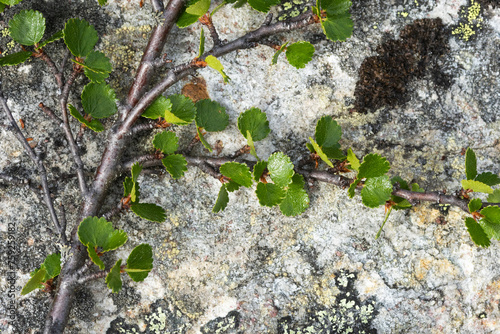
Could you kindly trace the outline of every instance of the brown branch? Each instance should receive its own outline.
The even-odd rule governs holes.
[[[209,30],[212,39],[215,46],[219,46],[218,47],[222,45],[222,41],[221,41],[218,33],[214,25],[211,17],[209,13],[206,13],[206,14],[199,18],[199,22],[206,26]]]
[[[38,106],[40,107],[45,114],[58,123],[59,126],[64,126],[64,122],[58,117],[55,114],[50,108],[46,106],[41,102],[40,102]]]
[[[35,54],[35,57],[38,58],[42,59],[47,65],[50,71],[51,71],[55,78],[59,89],[62,89],[64,84],[64,80],[62,72],[63,72],[63,67],[59,70],[55,64],[52,60],[45,52],[45,51],[41,50],[39,53]]]
[[[81,277],[78,279],[76,281],[77,284],[82,284],[92,280],[94,280],[106,277],[108,275],[109,271],[101,271],[94,273]]]

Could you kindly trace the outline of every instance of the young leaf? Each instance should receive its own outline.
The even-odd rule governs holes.
[[[270,176],[274,183],[280,187],[284,187],[288,185],[292,182],[292,178],[294,174],[294,166],[289,157],[281,152],[277,152],[269,156],[267,169],[269,170]]]
[[[146,278],[153,267],[153,255],[151,246],[148,244],[141,244],[133,249],[129,256],[127,260],[127,267],[125,270],[133,281],[137,282],[142,281]]]
[[[342,134],[342,130],[339,124],[330,116],[323,116],[317,123],[315,131],[315,136],[317,144],[322,147],[335,147],[337,146]]]
[[[346,159],[346,157],[343,153],[341,149],[339,144],[335,145],[337,146],[327,147],[323,146],[321,149],[322,151],[328,158],[329,159],[341,160],[342,161]]]
[[[96,44],[98,40],[98,35],[94,27],[90,25],[87,21],[73,18],[67,21],[64,30],[64,41],[68,48],[75,57],[86,57],[92,50]]]
[[[476,176],[474,180],[477,181],[478,181],[490,186],[494,186],[498,184],[500,184],[500,177],[497,175],[490,172],[485,172]]]
[[[491,194],[487,197],[487,201],[491,203],[500,203],[500,189],[495,189],[492,194]]]
[[[68,108],[70,111],[70,115],[71,115],[76,118],[79,122],[83,124],[87,127],[96,132],[101,132],[105,129],[101,122],[96,119],[92,119],[91,121],[87,121],[80,113],[75,107],[70,104],[68,104]]]
[[[129,192],[132,203],[138,202],[139,201],[140,191],[139,192],[140,187],[137,181],[139,175],[142,170],[142,166],[139,162],[135,162],[131,168],[131,177],[130,179],[132,183],[132,185]]]
[[[249,131],[251,135],[253,141],[258,141],[262,140],[267,137],[270,132],[269,123],[266,114],[257,108],[251,108],[240,114],[238,118],[238,128],[243,136],[247,139],[247,131]]]
[[[422,188],[421,189],[417,183],[413,183],[411,187],[412,188],[411,190],[415,192],[420,192],[422,193],[426,191]]]
[[[349,198],[353,198],[355,194],[355,190],[357,187],[357,185],[362,181],[359,179],[355,179],[354,182],[351,183],[348,190],[348,194]]]
[[[191,123],[195,118],[196,112],[196,108],[194,104],[191,99],[185,96],[180,94],[168,96],[172,106],[170,110],[166,109],[164,116],[165,120],[169,123],[180,125],[186,125]]]
[[[278,0],[248,0],[248,4],[254,9],[258,11],[266,13],[269,12],[269,11],[271,7],[279,4],[281,2]]]
[[[338,16],[334,18],[327,17],[325,21],[321,22],[323,30],[325,34],[328,39],[334,42],[339,41],[344,41],[352,35],[353,29],[353,22],[348,12]]]
[[[230,181],[224,184],[227,191],[229,192],[233,192],[238,190],[241,186],[240,184],[235,182],[231,180],[228,180]]]
[[[173,179],[178,179],[183,176],[185,171],[187,171],[187,162],[185,158],[180,154],[176,154],[174,155],[170,155],[162,159],[162,162],[166,169],[170,174]]]
[[[494,206],[489,206],[483,209],[479,212],[485,217],[479,222],[488,236],[488,237],[492,237],[500,241],[500,207]]]
[[[108,85],[104,83],[88,83],[84,88],[81,95],[82,105],[86,113],[95,118],[105,118],[117,113],[116,98],[115,93],[113,89]]]
[[[139,176],[141,172],[143,167],[142,166],[139,162],[137,162],[133,164],[131,168],[131,174],[132,180],[135,184],[137,182],[138,176]]]
[[[382,175],[384,176],[372,177],[367,179],[361,192],[362,201],[367,207],[374,208],[379,206],[383,204],[391,198],[392,189],[392,185],[387,175]]]
[[[266,183],[259,182],[256,188],[256,194],[259,200],[259,203],[263,206],[271,207],[277,205],[282,201],[286,194],[284,190],[275,184],[271,183]]]
[[[281,46],[279,50],[277,50],[273,56],[272,61],[272,65],[278,64],[277,63],[277,61],[280,54],[285,50],[287,45],[288,45],[288,42],[287,42]]]
[[[162,152],[167,155],[174,153],[178,148],[178,138],[174,132],[170,131],[164,131],[155,135],[153,142],[154,147]]]
[[[104,252],[107,251],[113,250],[123,245],[127,240],[127,234],[121,230],[116,230],[112,227],[112,223],[105,220],[105,218],[91,217],[86,217],[80,224],[78,230],[78,236],[81,243],[88,247],[101,247]]]
[[[256,182],[258,182],[263,173],[267,167],[267,162],[265,161],[260,161],[256,163],[253,168],[253,177]]]
[[[33,45],[39,42],[43,36],[45,29],[45,19],[41,13],[37,11],[33,10],[22,10],[12,18],[9,22],[9,33],[13,40],[22,45],[29,46]]]
[[[329,159],[327,155],[325,154],[321,148],[312,138],[313,137],[309,137],[311,143],[314,150],[325,163],[326,163],[332,168],[334,167],[332,163]]]
[[[98,4],[101,6],[104,6],[107,2],[107,0],[98,0]]]
[[[4,4],[9,6],[13,6],[21,2],[23,0],[1,0],[0,2]]]
[[[341,14],[348,12],[352,4],[351,0],[321,0],[320,3],[320,8],[326,11],[328,16],[333,16]]]
[[[478,246],[484,247],[488,247],[490,245],[490,241],[487,235],[483,229],[473,218],[469,217],[468,216],[465,220],[465,224],[473,242]]]
[[[45,268],[46,272],[46,276],[44,277],[44,281],[46,281],[59,275],[60,274],[61,266],[61,254],[59,253],[54,253],[49,255],[48,255],[44,261],[43,266]]]
[[[205,41],[204,30],[205,29],[201,28],[200,38],[199,51],[198,58],[199,58],[203,55],[205,48]]]
[[[222,131],[228,126],[229,122],[229,116],[226,112],[224,107],[223,107],[218,103],[209,99],[204,99],[198,101],[195,106],[197,111],[196,114],[196,123],[197,127],[201,127],[210,132]]]
[[[97,265],[100,269],[100,270],[104,270],[105,269],[105,265],[103,261],[100,258],[96,251],[94,246],[90,246],[90,244],[87,248],[88,255],[92,262]]]
[[[210,152],[212,152],[213,151],[211,146],[210,145],[206,140],[201,130],[203,128],[199,127],[196,127],[198,137],[200,141],[206,149]]]
[[[484,193],[491,194],[493,193],[493,189],[489,186],[481,182],[473,180],[462,180],[461,183],[463,188],[466,189],[470,189],[475,192],[480,192]]]
[[[297,69],[304,68],[307,63],[311,61],[315,50],[314,46],[308,42],[296,42],[287,47],[286,54],[287,59],[289,63]]]
[[[210,6],[211,0],[190,0],[187,5],[186,9],[181,15],[176,23],[179,28],[183,28],[188,26],[196,22],[202,16],[207,12]]]
[[[229,178],[233,181],[245,187],[251,187],[253,183],[251,173],[249,167],[245,164],[234,162],[227,162],[220,166],[220,173]]]
[[[86,58],[83,65],[85,68],[84,74],[93,82],[100,83],[109,77],[109,75],[112,70],[112,66],[110,60],[106,57],[104,53],[95,51],[91,51]]]
[[[292,179],[292,183],[288,187],[285,197],[279,205],[282,213],[287,216],[294,216],[298,215],[302,213],[308,208],[309,204],[309,198],[307,193],[304,188],[304,184],[305,184],[303,176],[299,174],[295,174]]]
[[[469,212],[472,213],[481,209],[482,205],[482,203],[481,199],[477,198],[476,199],[472,199],[468,204]]]
[[[390,165],[387,159],[377,154],[367,154],[364,158],[359,168],[358,179],[377,177],[384,175],[390,169]]]
[[[230,79],[226,74],[224,71],[224,67],[223,66],[217,58],[211,55],[210,55],[205,58],[205,62],[206,62],[208,66],[214,69],[220,73],[223,78],[224,83],[228,83],[228,82]]]
[[[212,210],[213,213],[217,213],[224,210],[226,208],[229,201],[228,190],[227,192],[225,184],[222,184],[218,196],[217,201],[214,206]]]
[[[131,210],[138,216],[149,221],[162,223],[166,219],[166,215],[165,210],[161,207],[155,204],[151,203],[135,203],[131,205]]]
[[[347,152],[347,159],[350,164],[350,166],[352,170],[359,171],[360,163],[359,159],[356,156],[353,152],[351,148],[349,148]]]
[[[22,51],[20,52],[14,53],[0,58],[0,66],[11,66],[16,65],[22,63],[28,59],[29,59],[32,53],[27,51]]]
[[[112,268],[108,274],[105,279],[105,281],[109,289],[111,289],[113,293],[116,293],[120,291],[122,287],[122,282],[120,274],[120,268],[122,260],[120,259],[119,259]]]
[[[477,175],[477,161],[476,156],[474,152],[471,148],[468,148],[465,155],[465,160],[466,174],[467,180],[474,180]]]
[[[42,264],[40,269],[36,270],[34,274],[28,281],[21,291],[21,295],[25,295],[35,290],[43,287],[43,285],[41,285],[46,274],[46,271]]]
[[[134,181],[129,177],[125,177],[125,179],[123,183],[124,189],[124,193],[123,197],[126,197],[131,194],[132,190],[134,186]]]
[[[39,44],[36,48],[36,49],[40,49],[47,45],[48,44],[52,43],[64,37],[64,34],[62,30],[59,31],[55,33],[50,37],[46,40]]]
[[[172,104],[170,100],[163,96],[160,96],[156,99],[150,104],[142,114],[141,116],[147,118],[153,119],[164,118],[166,114],[167,111],[171,111],[172,109]]]
[[[246,137],[248,146],[250,146],[250,154],[255,157],[258,161],[260,160],[257,154],[254,143],[252,137],[249,130],[247,133]]]

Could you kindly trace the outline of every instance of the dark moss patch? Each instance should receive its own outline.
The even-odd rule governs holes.
[[[399,40],[390,39],[377,47],[378,56],[369,57],[364,60],[359,71],[359,78],[355,90],[355,110],[363,113],[376,110],[384,106],[393,107],[404,104],[409,100],[408,85],[411,81],[429,75],[434,84],[447,89],[451,84],[451,78],[439,69],[438,58],[449,52],[448,39],[449,34],[445,29],[440,18],[436,19],[423,19],[417,20],[412,24],[407,26],[401,31]]]

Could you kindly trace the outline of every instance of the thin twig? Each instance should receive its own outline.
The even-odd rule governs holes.
[[[206,14],[199,18],[199,21],[208,28],[212,39],[215,46],[220,46],[222,45],[222,41],[221,41],[218,33],[214,25],[211,17],[209,13]]]
[[[64,56],[61,62],[60,68],[60,72],[64,83],[64,67],[65,69],[66,64],[69,59],[71,55],[71,53],[69,49],[66,49],[65,55]]]
[[[50,108],[46,106],[41,102],[40,102],[38,106],[42,109],[42,111],[52,119],[58,123],[61,127],[65,124],[64,123],[59,117],[58,118],[55,114]]]
[[[93,273],[82,277],[76,280],[77,285],[78,284],[82,284],[92,280],[94,280],[106,277],[108,275],[109,271],[98,271],[100,272]]]
[[[35,57],[42,59],[47,65],[50,71],[51,71],[55,78],[57,82],[59,89],[62,89],[64,84],[64,79],[62,73],[63,69],[59,70],[55,64],[49,56],[43,50],[39,53],[35,54]]]

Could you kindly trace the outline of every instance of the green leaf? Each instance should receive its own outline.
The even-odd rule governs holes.
[[[472,189],[472,191],[476,192],[480,192],[484,193],[491,194],[493,193],[493,189],[489,186],[488,185],[478,181],[472,180],[462,180],[461,183],[463,188],[466,189]]]
[[[101,247],[104,252],[116,249],[124,244],[127,240],[127,234],[121,230],[116,230],[112,227],[112,223],[105,220],[105,218],[91,217],[86,217],[80,224],[78,230],[78,236],[81,243],[88,247]]]
[[[339,41],[344,41],[352,35],[353,29],[353,22],[351,18],[349,12],[339,15],[334,18],[327,17],[327,19],[321,23],[323,30],[325,34],[328,39],[334,42]]]
[[[495,189],[492,194],[491,194],[487,197],[487,201],[491,203],[500,203],[500,189]]]
[[[379,206],[383,204],[391,198],[392,189],[392,185],[387,175],[382,175],[384,176],[372,177],[367,179],[361,192],[362,201],[367,207],[374,208]]]
[[[21,291],[21,295],[25,295],[35,290],[43,287],[41,284],[46,274],[46,269],[42,266],[41,268],[36,270],[34,274],[28,281]]]
[[[208,55],[205,59],[205,61],[209,67],[210,67],[214,69],[220,73],[223,78],[224,83],[228,83],[228,82],[230,79],[226,74],[224,71],[224,67],[223,66],[217,58],[211,55]]]
[[[75,57],[86,57],[92,50],[96,44],[98,40],[98,35],[94,27],[90,25],[87,21],[74,18],[67,21],[64,30],[64,41],[68,48]]]
[[[122,282],[120,274],[120,268],[122,260],[120,258],[111,269],[107,276],[106,275],[105,281],[109,289],[111,289],[113,293],[116,293],[120,291],[122,287]]]
[[[417,183],[413,183],[411,188],[412,188],[411,190],[415,192],[420,192],[422,193],[426,191],[422,188],[421,189]]]
[[[47,45],[48,44],[52,43],[64,37],[64,34],[62,30],[59,31],[55,33],[50,37],[46,40],[39,44],[36,48],[36,49],[40,49]]]
[[[206,131],[211,132],[222,131],[228,126],[229,122],[229,116],[226,112],[224,107],[223,107],[218,103],[209,99],[204,99],[196,102],[196,125],[205,129]]]
[[[350,0],[321,0],[320,3],[320,8],[326,11],[328,16],[335,16],[341,14],[348,13],[352,3]]]
[[[102,6],[106,5],[107,1],[108,0],[98,0],[98,4],[101,6]]]
[[[179,28],[184,28],[198,21],[199,16],[187,13],[188,12],[184,12],[179,18],[177,22],[176,23]]]
[[[68,109],[70,110],[70,114],[74,117],[81,123],[95,132],[101,132],[105,129],[101,122],[95,119],[90,120],[92,121],[87,121],[80,113],[75,107],[70,104],[68,104]]]
[[[12,39],[18,43],[22,45],[29,46],[33,45],[39,42],[43,36],[45,31],[45,19],[41,13],[37,11],[33,10],[22,10],[12,18],[9,22],[9,32]]]
[[[482,205],[482,203],[481,199],[477,198],[476,199],[472,199],[468,204],[469,212],[472,213],[481,209]]]
[[[287,47],[286,56],[289,63],[297,69],[304,68],[307,63],[311,61],[315,50],[314,46],[308,42],[296,42]]]
[[[380,236],[384,226],[387,221],[389,217],[391,212],[392,212],[393,206],[391,206],[387,212],[385,216],[385,218],[375,237],[375,239],[378,239]]]
[[[172,105],[171,110],[167,109],[165,110],[164,119],[169,123],[180,125],[186,125],[191,123],[195,118],[196,112],[196,108],[194,104],[191,99],[185,96],[180,94],[176,94],[168,97]]]
[[[315,131],[315,136],[317,144],[322,147],[335,147],[337,146],[342,134],[342,130],[340,126],[332,117],[328,116],[323,116],[317,123]]]
[[[465,220],[465,224],[473,242],[478,246],[484,247],[488,247],[490,245],[490,241],[487,235],[483,229],[473,218],[469,217],[468,216]]]
[[[126,197],[131,194],[134,184],[133,179],[129,177],[125,177],[125,179],[123,183],[124,189],[124,193],[123,197]]]
[[[96,251],[94,246],[89,246],[91,245],[87,246],[87,250],[89,257],[93,263],[97,265],[101,270],[103,270],[105,269],[105,265],[103,261],[100,258]]]
[[[494,186],[498,184],[500,184],[500,177],[497,175],[493,173],[489,172],[485,172],[476,176],[474,180],[478,181],[490,186]]]
[[[242,185],[231,180],[228,181],[230,182],[225,183],[225,186],[228,192],[233,192],[239,189]]]
[[[205,139],[200,127],[196,127],[198,137],[200,141],[206,149],[210,152],[214,151],[212,149],[212,148],[209,143]]]
[[[9,6],[13,6],[21,2],[23,0],[1,0],[0,2],[4,4]]]
[[[212,210],[213,213],[217,213],[224,210],[226,208],[229,201],[228,191],[227,190],[225,184],[222,184],[222,185],[219,192],[217,200]]]
[[[328,157],[323,151],[319,145],[311,138],[313,137],[309,137],[311,143],[313,147],[315,152],[319,155],[320,158],[332,168],[334,167],[332,163],[328,158]]]
[[[203,55],[205,48],[205,41],[204,30],[205,29],[201,28],[200,39],[199,47],[199,51],[198,58],[199,58]]]
[[[167,110],[169,113],[172,109],[172,104],[170,100],[163,96],[160,96],[156,99],[150,104],[142,114],[141,116],[146,118],[153,119],[164,118],[166,114]]]
[[[271,183],[266,183],[258,182],[256,189],[256,194],[259,200],[259,203],[263,206],[271,207],[277,205],[282,201],[286,194],[284,190],[275,184]]]
[[[278,64],[277,63],[277,61],[280,54],[285,50],[287,45],[288,45],[288,42],[287,42],[281,46],[279,50],[277,50],[273,56],[272,61],[272,65]]]
[[[162,223],[166,219],[166,215],[165,210],[161,207],[155,204],[151,203],[135,203],[131,205],[131,210],[138,216],[149,221]]]
[[[129,193],[130,195],[131,201],[134,203],[139,201],[140,192],[139,191],[140,188],[138,182],[137,184],[138,175],[139,177],[141,170],[142,172],[142,166],[139,162],[135,162],[137,163],[134,163],[131,169],[131,176],[132,186]]]
[[[298,215],[302,213],[308,208],[309,204],[309,198],[307,193],[304,188],[305,183],[303,176],[299,174],[295,174],[292,179],[292,183],[288,187],[285,197],[280,204],[280,209],[283,214],[287,216],[294,216]]]
[[[153,255],[151,246],[147,244],[141,244],[133,249],[129,256],[127,260],[127,267],[125,270],[133,281],[137,282],[142,281],[146,278],[153,267]]]
[[[465,159],[466,175],[467,180],[474,180],[477,175],[477,161],[476,156],[474,152],[471,148],[468,148],[465,155]]]
[[[343,153],[341,149],[339,144],[336,145],[338,146],[328,147],[324,147],[324,145],[321,149],[324,154],[329,158],[327,159],[333,159],[340,160],[342,161],[346,159],[346,157]]]
[[[44,261],[43,266],[46,270],[46,274],[43,280],[44,281],[46,281],[59,275],[61,270],[61,254],[59,253],[54,253],[49,255],[48,255]]]
[[[313,145],[310,143],[306,143],[306,146],[308,150],[312,153],[315,153],[316,152]]]
[[[360,163],[359,159],[356,156],[353,152],[351,148],[349,148],[347,152],[347,159],[350,164],[350,166],[352,170],[359,171]]]
[[[248,0],[248,4],[254,9],[258,11],[266,13],[269,12],[269,11],[271,7],[279,4],[281,2],[278,0]]]
[[[98,83],[102,82],[109,77],[109,75],[112,70],[112,66],[110,60],[106,57],[104,53],[95,51],[91,51],[86,58],[83,66],[86,68],[84,72],[88,79],[94,82]]]
[[[267,167],[267,161],[260,161],[256,163],[253,168],[253,177],[256,182],[258,182],[263,173]]]
[[[269,157],[268,162],[267,168],[269,171],[270,176],[274,183],[280,187],[284,187],[288,185],[292,182],[292,178],[294,174],[294,166],[289,157],[281,152],[276,152]]]
[[[16,65],[22,63],[28,59],[29,59],[32,53],[27,51],[22,51],[20,52],[14,53],[0,58],[0,66],[11,66]]]
[[[108,85],[104,83],[88,83],[84,88],[81,95],[82,105],[85,112],[94,118],[105,118],[117,113],[116,98],[115,93],[113,89]]]
[[[494,238],[500,241],[500,207],[496,206],[489,206],[482,209],[480,213],[485,217],[479,221],[480,224],[483,228],[489,238]]]
[[[3,3],[0,2],[0,13],[2,13],[5,9],[7,5]],[[9,1],[7,0],[1,0],[4,1]],[[19,0],[21,1],[23,0]]]
[[[174,153],[178,148],[179,147],[178,142],[178,138],[174,132],[170,131],[164,131],[155,135],[153,142],[154,147],[162,152],[167,155]]]
[[[378,154],[367,154],[364,158],[359,168],[359,172],[357,177],[360,179],[366,178],[377,177],[381,176],[387,173],[390,168],[390,165],[386,158],[383,157]]]
[[[166,169],[170,174],[173,179],[178,179],[183,176],[185,171],[187,171],[187,162],[185,158],[180,154],[176,154],[174,155],[170,155],[162,159],[162,162]]]
[[[260,160],[257,154],[255,147],[254,142],[250,133],[250,131],[247,131],[247,133],[246,137],[248,146],[250,146],[250,154],[256,158],[258,160]]]
[[[220,173],[229,178],[233,181],[245,187],[251,187],[253,183],[251,173],[249,167],[245,164],[234,162],[227,162],[220,166]]]
[[[410,204],[407,200],[397,196],[391,195],[391,200],[397,203],[390,208],[397,210],[401,210],[406,209],[412,207],[411,202]],[[391,178],[391,184],[394,186],[397,182],[399,185],[399,189],[409,190],[409,186],[407,182],[399,176],[394,176],[396,177]]]
[[[262,140],[267,137],[270,132],[269,123],[266,114],[257,108],[251,108],[240,114],[238,118],[238,128],[243,136],[247,139],[247,131],[249,131],[251,135],[253,141],[258,141]]]
[[[143,168],[141,164],[138,162],[137,162],[133,164],[131,168],[131,174],[133,182],[136,183],[139,176]]]
[[[357,186],[361,181],[360,179],[355,179],[350,185],[348,191],[349,198],[353,198],[355,194],[355,190]]]
[[[399,176],[395,176],[391,178],[391,182],[393,185],[397,182],[399,184],[399,188],[405,190],[409,190],[409,187],[407,182]]]

